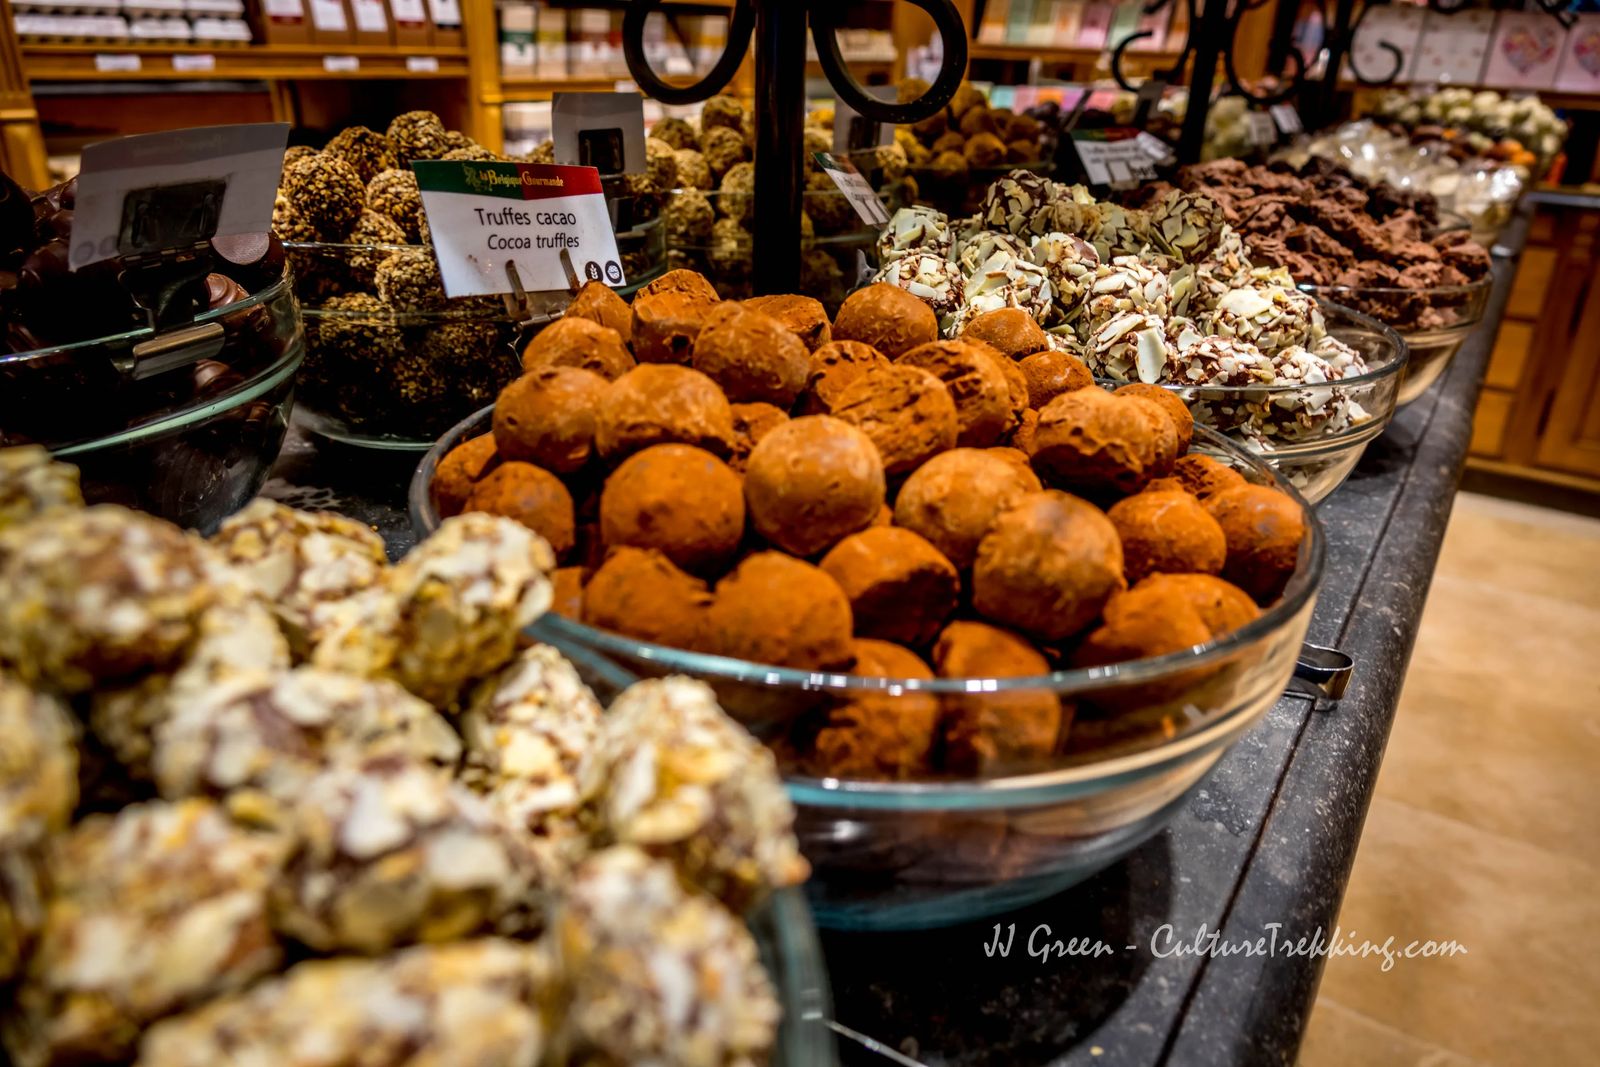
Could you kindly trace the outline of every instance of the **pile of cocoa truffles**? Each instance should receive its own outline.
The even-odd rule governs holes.
[[[1194,426],[1183,403],[1162,388],[1135,383],[1106,393],[1078,358],[1054,348],[1027,312],[1009,307],[973,317],[961,337],[943,340],[929,305],[894,285],[873,284],[851,295],[831,322],[817,300],[796,294],[725,302],[701,275],[679,269],[651,282],[628,304],[597,283],[579,292],[565,316],[534,337],[523,352],[523,376],[499,394],[491,432],[462,443],[440,461],[430,491],[440,516],[480,510],[518,519],[547,538],[559,556],[554,611],[647,642],[792,668],[895,678],[1032,676],[1177,652],[1218,639],[1276,601],[1296,568],[1306,522],[1299,502],[1189,448]],[[945,699],[870,694],[803,718],[778,748],[802,769],[834,776],[899,779],[939,773],[994,774],[1050,759],[1067,745],[1072,712],[1046,690]]]

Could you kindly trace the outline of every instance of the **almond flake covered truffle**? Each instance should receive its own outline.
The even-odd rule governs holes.
[[[1035,238],[1030,253],[1033,262],[1044,269],[1051,283],[1058,314],[1064,318],[1073,317],[1088,294],[1100,266],[1100,259],[1092,244],[1076,236],[1057,232],[1050,232]]]
[[[948,217],[942,212],[930,207],[918,205],[899,208],[878,239],[879,261],[886,267],[895,260],[917,253],[933,255],[946,260],[952,251],[953,238]]]
[[[1157,315],[1131,310],[1116,315],[1104,323],[1091,335],[1085,361],[1096,374],[1122,381],[1158,382],[1166,379],[1168,365],[1174,354],[1168,343],[1162,320]]]
[[[77,801],[77,729],[65,706],[49,694],[36,692],[12,678],[0,675],[0,736],[6,740],[0,751],[0,853],[17,846],[32,844],[66,828]],[[0,973],[4,973],[4,951],[0,948]]]
[[[1270,286],[1265,288],[1240,288],[1229,291],[1219,299],[1210,323],[1215,334],[1249,342],[1269,356],[1287,347],[1311,345],[1325,333],[1322,317],[1314,298],[1298,290],[1281,286]]]
[[[897,286],[927,303],[941,320],[953,315],[964,302],[965,282],[957,267],[940,254],[919,251],[904,254],[887,263],[872,280]]]
[[[1222,336],[1208,336],[1182,350],[1178,357],[1176,373],[1171,375],[1171,380],[1184,384],[1235,386],[1271,384],[1277,376],[1271,360],[1250,342]]]
[[[987,261],[998,252],[1005,252],[1020,258],[1028,258],[1028,244],[1026,240],[1001,231],[981,229],[955,244],[955,260],[963,275],[968,278],[980,272]]]
[[[0,449],[0,531],[43,515],[80,509],[84,506],[76,467],[54,461],[47,450],[38,446]]]
[[[1084,304],[1083,323],[1090,338],[1112,319],[1127,312],[1138,312],[1164,319],[1170,314],[1170,293],[1166,276],[1136,256],[1119,256],[1098,267]]]
[[[984,194],[981,213],[984,224],[994,230],[1020,235],[1028,233],[1035,217],[1053,196],[1053,183],[1047,177],[1019,168],[989,184]]]

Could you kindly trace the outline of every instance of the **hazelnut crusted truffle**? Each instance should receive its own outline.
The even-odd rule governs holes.
[[[968,321],[961,335],[964,340],[986,343],[1006,357],[1015,360],[1048,349],[1047,336],[1034,318],[1024,309],[1007,307],[979,314]]]
[[[569,314],[545,327],[529,341],[522,354],[522,366],[525,371],[554,366],[575,367],[594,372],[609,381],[615,380],[634,367],[635,363],[624,343],[624,336],[615,329],[600,324],[588,318],[571,314],[569,308]]]
[[[1194,419],[1187,406],[1177,394],[1158,385],[1137,382],[1121,386],[1114,391],[1114,395],[1139,397],[1150,401],[1160,406],[1172,423],[1177,435],[1177,447],[1179,456],[1187,453],[1193,437]]]
[[[830,709],[804,760],[808,771],[818,776],[880,780],[903,780],[931,772],[941,713],[937,696],[911,691],[894,694],[881,690],[854,690],[846,701]],[[906,649],[885,641],[862,638],[851,642],[856,661],[852,672],[858,676],[896,679],[931,679],[932,671],[918,656]]]
[[[418,185],[414,173],[408,170],[392,169],[381,171],[369,180],[364,191],[365,206],[375,212],[387,216],[401,227],[408,241],[415,242],[420,239],[424,213]]]
[[[1108,598],[1124,586],[1122,549],[1115,527],[1100,509],[1065,492],[1048,490],[1026,496],[998,517],[980,543],[973,571],[973,604],[988,619],[1014,627],[1046,641],[1057,641],[1082,631],[1098,617]]]
[[[846,422],[827,416],[806,416],[788,422],[770,431],[751,452],[745,479],[745,493],[751,521],[757,532],[777,546],[798,556],[812,556],[829,548],[840,539],[870,525],[885,500],[885,479],[882,460],[870,437]]]
[[[960,578],[954,566],[921,536],[900,526],[874,526],[839,541],[821,561],[821,568],[836,580],[850,602],[857,635],[917,647],[929,643],[955,609],[960,590]]]
[[[835,339],[859,341],[871,345],[892,360],[915,348],[938,339],[938,322],[933,310],[924,302],[899,287],[886,283],[875,283],[849,295],[841,306],[832,327]]]
[[[958,425],[958,444],[964,447],[982,447],[993,445],[1016,425],[1018,416],[1014,402],[1013,383],[1002,365],[1003,357],[986,345],[960,340],[930,342],[906,352],[897,360],[898,364],[928,371],[944,383],[955,405]]]
[[[712,598],[706,584],[679,569],[659,551],[624,547],[614,549],[583,588],[582,621],[596,627],[664,646],[702,650],[708,648],[709,614]]]
[[[431,248],[415,248],[394,252],[377,266],[374,276],[374,284],[378,297],[393,310],[406,312],[437,310],[443,308],[447,300],[436,258]]]
[[[1107,608],[1108,619],[1116,610],[1116,601],[1132,595],[1158,595],[1168,601],[1181,600],[1194,610],[1210,630],[1213,638],[1221,637],[1236,630],[1259,617],[1260,609],[1244,591],[1223,579],[1209,574],[1155,574],[1141,581],[1127,593],[1119,595]]]
[[[337,156],[323,153],[301,159],[285,168],[281,188],[288,207],[297,219],[311,227],[320,241],[338,241],[344,238],[359,219],[365,198],[365,188],[355,168]]]
[[[821,302],[811,297],[799,295],[771,295],[751,298],[743,302],[746,308],[769,316],[780,323],[802,341],[808,352],[814,352],[831,340],[831,326],[826,310]]]
[[[625,344],[630,342],[632,312],[630,306],[615,291],[598,281],[589,281],[582,286],[567,307],[564,317],[586,319],[617,331]]]
[[[571,551],[575,543],[574,502],[565,485],[552,473],[532,463],[505,461],[476,483],[466,505],[466,511],[478,511],[513,519],[544,538],[559,559]]]
[[[728,312],[710,316],[695,340],[691,365],[717,382],[731,402],[764,402],[788,409],[805,385],[811,363],[805,344],[780,322],[764,314],[733,305],[728,307]]]
[[[1028,385],[1029,406],[1041,410],[1060,394],[1094,385],[1093,377],[1086,365],[1078,358],[1065,352],[1051,349],[1030,354],[1017,363]]]
[[[735,437],[730,466],[742,474],[747,466],[750,453],[758,442],[773,429],[788,421],[789,417],[786,412],[772,405],[763,403],[731,404]]]
[[[843,669],[850,665],[853,621],[849,601],[835,580],[816,566],[778,552],[759,552],[745,558],[717,587],[709,614],[711,646],[720,654],[757,663],[804,669]]]
[[[625,460],[607,480],[600,497],[600,528],[605,545],[657,549],[684,570],[700,573],[717,571],[734,553],[744,534],[745,504],[741,479],[726,464],[702,449],[680,444],[661,444],[639,451]]]
[[[1246,485],[1215,493],[1205,501],[1205,507],[1221,526],[1227,545],[1227,558],[1221,576],[1247,592],[1260,604],[1270,603],[1280,595],[1296,567],[1299,547],[1305,535],[1305,519],[1301,506],[1286,494],[1264,486]]]
[[[890,360],[870,345],[855,341],[833,341],[821,346],[811,354],[811,368],[804,407],[807,414],[830,414],[837,395],[871,369],[888,366]]]
[[[697,149],[689,148],[681,148],[674,151],[680,188],[708,191],[715,187],[711,169],[704,154]]]
[[[595,412],[609,386],[605,378],[590,371],[567,366],[548,366],[528,372],[501,390],[493,414],[493,434],[498,454],[506,461],[526,461],[558,474],[573,473],[590,460],[595,432]]]
[[[399,114],[391,122],[386,133],[401,166],[408,166],[412,161],[440,159],[451,148],[447,131],[438,115],[430,111],[418,110]]]
[[[945,760],[949,771],[980,776],[1001,773],[1053,755],[1066,725],[1058,697],[1047,689],[1023,689],[983,694],[946,695],[942,700],[945,712]],[[957,620],[944,629],[935,646],[932,658],[939,677],[986,679],[1048,675],[1050,668],[1046,658],[1023,638],[1004,629],[979,622]]]
[[[352,126],[344,129],[330,139],[324,149],[325,153],[341,159],[353,168],[364,185],[380,172],[395,168],[398,164],[393,147],[387,136],[363,126]]]
[[[1136,492],[1153,477],[1159,476],[1161,460],[1159,430],[1134,397],[1119,398],[1094,387],[1061,394],[1041,410],[1033,463],[1045,484],[1088,492]]]
[[[1123,499],[1112,506],[1107,514],[1122,541],[1126,579],[1134,584],[1152,573],[1220,573],[1226,556],[1226,545],[1221,528],[1193,495],[1183,491],[1146,491]]]
[[[1028,494],[1040,491],[1040,482],[1031,470],[991,451],[957,448],[934,457],[914,472],[905,482],[895,500],[894,523],[920,534],[959,569],[968,569],[976,557],[978,545],[998,515]]]
[[[956,446],[958,414],[947,387],[929,372],[914,366],[887,364],[869,371],[838,393],[831,406],[834,416],[860,429],[874,442],[882,458],[885,473],[891,476],[910,473],[933,456]]]
[[[720,457],[731,454],[734,438],[731,409],[723,392],[708,376],[687,367],[644,363],[615,380],[602,397],[596,415],[596,446],[602,457],[614,460],[654,444],[677,442],[695,445]]]
[[[1182,456],[1174,465],[1174,474],[1190,492],[1202,500],[1224,490],[1248,484],[1243,476],[1237,471],[1209,456],[1197,453]]]

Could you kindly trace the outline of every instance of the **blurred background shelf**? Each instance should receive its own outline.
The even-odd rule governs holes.
[[[63,44],[24,44],[21,51],[25,71],[30,81],[114,81],[227,79],[303,79],[466,78],[470,59],[466,47],[409,47],[402,51],[392,46],[263,44],[246,46]]]

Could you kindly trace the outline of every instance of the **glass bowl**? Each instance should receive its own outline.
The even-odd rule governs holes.
[[[244,300],[198,315],[192,324],[157,334],[147,328],[71,344],[0,355],[0,439],[7,443],[37,442],[79,468],[83,493],[90,503],[121,503],[207,533],[257,493],[282,446],[293,401],[295,376],[306,354],[304,329],[286,272]]]
[[[1407,346],[1409,356],[1398,389],[1396,407],[1402,407],[1417,399],[1440,377],[1465,340],[1483,318],[1493,278],[1489,274],[1470,284],[1422,289],[1375,287],[1302,286],[1307,291],[1362,313],[1395,329]]]
[[[1291,677],[1323,571],[1324,535],[1311,507],[1281,474],[1221,435],[1202,427],[1196,429],[1196,448],[1220,457],[1252,482],[1274,486],[1295,498],[1305,517],[1307,533],[1293,574],[1280,600],[1249,625],[1208,644],[1170,655],[1087,670],[1065,670],[1033,678],[886,679],[784,669],[645,643],[549,613],[533,626],[532,635],[564,649],[584,650],[610,661],[616,686],[637,676],[690,675],[711,684],[727,710],[776,749],[798,812],[797,831],[814,873],[807,887],[819,924],[837,928],[887,930],[941,926],[1000,913],[1057,893],[1116,861],[1166,824],[1230,744],[1274,704]],[[989,778],[929,776],[913,781],[866,781],[817,776],[789,740],[830,706],[865,696],[887,716],[900,701],[958,703],[1054,700],[1077,713],[1065,744],[1054,755]],[[456,445],[489,429],[488,408],[441,439],[419,466],[410,491],[411,519],[421,537],[438,525],[427,489],[437,462]]]

